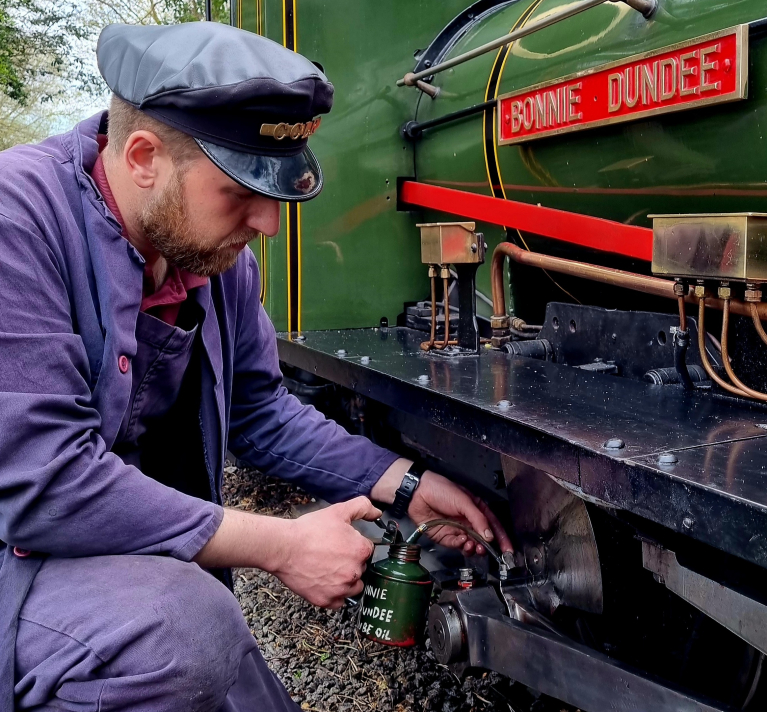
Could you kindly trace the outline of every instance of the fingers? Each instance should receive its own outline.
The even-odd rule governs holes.
[[[501,553],[513,551],[513,546],[509,537],[500,521],[487,504],[485,501],[480,500],[478,506],[486,516],[489,522],[491,528],[495,535],[496,541]]]
[[[472,496],[462,492],[457,496],[459,513],[468,521],[471,528],[484,538],[489,541],[493,540],[494,535],[487,518],[483,512],[473,500]],[[480,499],[480,504],[483,504]]]
[[[362,519],[372,521],[378,518],[382,515],[382,511],[372,505],[369,499],[363,496],[359,496],[351,500],[335,505],[343,511],[343,515],[346,521],[350,523],[354,521]]]

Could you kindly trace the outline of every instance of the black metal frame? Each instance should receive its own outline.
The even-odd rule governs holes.
[[[283,335],[277,341],[281,360],[396,409],[438,425],[442,429],[547,472],[586,497],[627,512],[767,569],[767,476],[761,466],[767,463],[767,414],[747,403],[713,398],[710,393],[687,393],[675,387],[656,386],[492,351],[473,357],[447,359],[425,354],[418,349],[424,334],[403,328],[308,332],[301,343]],[[624,448],[609,449],[603,446],[609,438],[623,440]],[[369,364],[362,366],[360,357],[368,356]],[[497,404],[503,400],[510,404],[505,410]]]
[[[452,607],[459,618],[463,636],[463,651],[452,667],[458,674],[471,667],[494,670],[533,688],[590,712],[632,712],[639,709],[655,712],[721,712],[730,708],[697,697],[621,663],[554,632],[510,618],[494,587],[485,587],[462,592],[448,592],[442,596],[439,603]]]

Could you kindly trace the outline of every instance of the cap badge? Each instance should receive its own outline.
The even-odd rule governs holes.
[[[289,137],[292,140],[304,139],[310,137],[318,128],[322,119],[318,117],[313,120],[302,123],[289,124],[284,122],[276,124],[261,124],[260,134],[264,136],[270,136],[279,141]]]

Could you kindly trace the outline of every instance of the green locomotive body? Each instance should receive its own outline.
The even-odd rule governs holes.
[[[767,192],[767,5],[756,0],[364,0],[240,0],[233,4],[232,21],[318,61],[336,88],[335,106],[311,140],[327,179],[322,195],[307,204],[285,206],[280,236],[253,243],[262,273],[262,300],[277,328],[287,384],[298,396],[402,453],[419,456],[488,499],[511,531],[516,549],[509,572],[484,571],[486,583],[462,590],[444,580],[428,621],[436,659],[460,673],[472,667],[492,669],[589,712],[767,709],[767,449],[767,341],[762,272]]]

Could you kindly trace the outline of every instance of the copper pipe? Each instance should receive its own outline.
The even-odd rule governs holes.
[[[701,361],[709,377],[721,387],[729,392],[741,397],[747,397],[744,392],[726,382],[715,372],[708,358],[705,347],[705,326],[704,328],[706,299],[702,297],[699,301],[698,336],[698,344],[700,353]],[[723,350],[722,355],[723,362],[726,362],[726,356]]]
[[[436,276],[430,276],[431,292],[431,315],[430,338],[428,342],[423,342],[420,344],[420,348],[425,351],[430,350],[434,345],[436,338],[436,323],[437,319],[436,306]]]
[[[767,333],[761,323],[756,303],[751,302],[749,305],[754,326],[760,337],[765,344],[767,344]]]
[[[502,270],[504,259],[508,257],[518,263],[607,284],[666,298],[677,299],[672,281],[545,255],[526,251],[509,242],[499,243],[494,252],[491,265],[491,273],[494,316],[505,316],[506,310]],[[746,316],[751,316],[750,304],[739,300],[731,300],[730,308],[733,313]],[[767,303],[761,302],[756,305],[760,320],[767,320]],[[723,309],[723,300],[711,299],[706,304],[712,308]],[[698,301],[693,293],[688,293],[684,298],[687,303],[694,304]]]
[[[449,344],[450,329],[449,325],[450,323],[449,300],[449,278],[445,277],[443,280],[443,306],[445,318],[444,333],[444,340],[433,345],[434,348],[438,350],[444,350]]]
[[[721,339],[722,351],[722,361],[726,372],[736,387],[740,389],[748,396],[761,401],[767,401],[767,394],[751,389],[740,381],[734,372],[729,361],[728,352],[728,342],[729,316],[730,310],[729,299],[724,300],[723,318]]]

